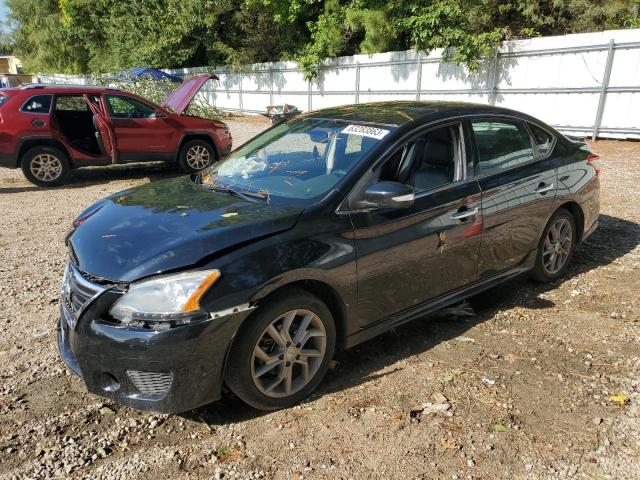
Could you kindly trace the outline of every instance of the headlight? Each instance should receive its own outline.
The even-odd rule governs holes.
[[[154,323],[165,322],[167,327],[171,324],[181,324],[188,323],[204,314],[199,305],[200,299],[207,289],[219,279],[221,273],[217,270],[203,270],[163,276],[131,284],[127,292],[115,302],[109,312],[112,317],[126,324],[142,326],[146,323]]]

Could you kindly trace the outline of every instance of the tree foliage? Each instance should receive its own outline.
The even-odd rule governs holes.
[[[238,66],[250,63],[293,59],[298,60],[309,76],[313,76],[324,60],[337,56],[413,48],[425,51],[443,47],[447,59],[477,68],[481,57],[488,55],[501,41],[534,36],[583,32],[614,28],[637,28],[640,24],[638,13],[640,0],[396,0],[392,2],[380,0],[128,0],[7,0],[13,27],[12,46],[30,70],[46,72],[107,72],[142,65],[164,68],[216,65]]]

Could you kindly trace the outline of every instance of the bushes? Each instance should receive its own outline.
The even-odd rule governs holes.
[[[176,89],[180,84],[174,83],[167,80],[158,80],[143,78],[122,78],[124,79],[117,78],[112,75],[94,75],[91,82],[97,85],[108,86],[126,91],[147,99],[156,104],[160,105],[166,97]],[[194,98],[185,114],[210,119],[219,119],[227,114],[210,105],[200,94]]]

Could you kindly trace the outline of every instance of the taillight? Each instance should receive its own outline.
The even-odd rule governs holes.
[[[590,153],[587,157],[587,164],[593,167],[595,171],[596,176],[599,176],[601,169],[601,157],[598,155],[594,153]]]

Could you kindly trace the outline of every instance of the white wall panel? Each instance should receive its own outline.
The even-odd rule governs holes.
[[[640,91],[640,30],[632,29],[536,38],[502,44],[498,61],[490,57],[482,61],[480,70],[472,73],[464,66],[441,62],[442,51],[436,50],[427,55],[413,51],[393,52],[337,58],[326,62],[321,69],[319,77],[311,82],[307,81],[294,62],[278,62],[252,65],[245,68],[243,74],[219,70],[220,81],[208,82],[199,98],[223,109],[243,109],[249,112],[264,112],[271,99],[272,87],[274,104],[289,103],[297,106],[302,110],[317,109],[346,104],[398,100],[414,100],[419,85],[421,100],[465,101],[479,103],[492,103],[528,113],[552,125],[581,128],[582,134],[590,134],[595,124],[607,62],[609,41],[613,40],[619,47],[614,52],[610,81],[602,118],[603,136],[640,137],[640,92],[616,92],[614,88],[625,87]],[[89,83],[87,76],[41,75],[39,81],[57,83]],[[207,72],[207,67],[173,71],[186,78],[197,73]],[[606,132],[606,129],[625,129],[625,132]]]

